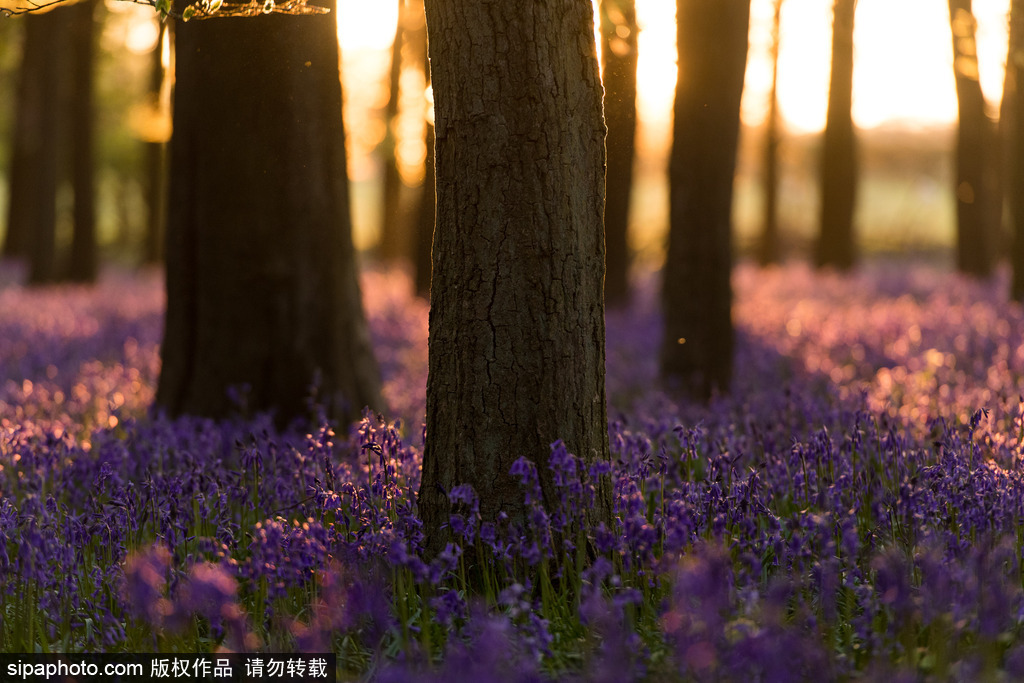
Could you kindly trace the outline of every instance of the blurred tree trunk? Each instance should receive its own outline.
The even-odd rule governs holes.
[[[425,111],[426,122],[425,133],[426,156],[424,162],[424,177],[414,214],[414,234],[415,244],[413,257],[414,287],[417,295],[429,299],[431,280],[431,251],[434,231],[436,202],[435,197],[435,139],[432,113]],[[425,21],[421,21],[411,35],[415,51],[420,57],[420,65],[424,73],[425,88],[431,88],[431,80],[426,27]],[[424,13],[423,1],[413,2],[410,12],[416,12],[422,20]]]
[[[317,16],[262,16],[250,19],[197,21],[175,27],[176,85],[170,153],[167,264],[167,314],[157,406],[172,415],[184,413],[220,417],[234,411],[230,389],[241,389],[245,409],[275,411],[279,422],[311,415],[306,402],[315,383],[318,400],[332,417],[345,421],[358,417],[364,406],[381,409],[378,373],[363,312],[351,232],[335,13]]]
[[[1008,109],[1010,113],[1008,124],[1004,130],[1009,151],[1007,194],[1010,200],[1010,213],[1012,229],[1011,261],[1012,265],[1011,297],[1017,301],[1024,301],[1024,0],[1012,0],[1010,14],[1009,46],[1007,64],[1009,89],[1004,90],[1004,99],[1009,101]]]
[[[56,200],[59,181],[59,162],[62,104],[60,98],[65,77],[63,51],[67,42],[68,24],[66,19],[69,7],[61,7],[46,13],[28,15],[23,20],[25,29],[9,178],[10,199],[4,255],[27,257],[30,263],[29,281],[35,285],[55,281],[58,275],[56,256]]]
[[[638,60],[638,28],[634,0],[602,0],[600,4],[604,96],[604,112],[608,130],[606,143],[607,160],[605,220],[606,262],[605,297],[608,305],[622,305],[628,300],[629,290],[628,276],[630,257],[627,235],[633,175],[634,147],[637,113],[636,105],[637,87],[636,79]]]
[[[166,184],[167,142],[160,139],[152,139],[145,142],[145,191],[147,207],[146,233],[144,247],[143,262],[151,264],[163,261],[166,210]],[[165,104],[161,102],[169,75],[165,73],[166,69],[163,58],[163,41],[167,40],[173,45],[173,20],[162,23],[159,39],[151,57],[148,95],[154,108],[160,110]]]
[[[69,45],[71,58],[69,65],[71,107],[63,109],[68,115],[71,140],[71,172],[74,198],[72,243],[67,273],[69,279],[76,282],[94,282],[97,275],[96,213],[95,204],[94,103],[93,99],[97,0],[86,0],[68,6],[70,29]]]
[[[852,267],[856,259],[855,254],[853,219],[855,210],[858,167],[856,148],[856,136],[852,118],[852,104],[854,49],[854,22],[857,0],[835,0],[833,8],[833,33],[831,71],[826,125],[824,133],[821,173],[821,194],[820,234],[815,255],[816,266],[833,267],[844,270]]]
[[[980,83],[975,38],[976,22],[972,12],[971,0],[949,0],[949,7],[954,53],[954,71],[958,102],[959,120],[956,157],[957,240],[957,267],[962,272],[979,277],[991,276],[993,265],[993,216],[991,178],[986,178],[989,152],[991,148],[992,124],[985,112],[985,102]]]
[[[779,174],[778,149],[780,142],[780,119],[777,92],[781,10],[783,0],[773,0],[773,13],[770,54],[772,65],[772,77],[769,98],[769,103],[765,126],[764,161],[764,201],[762,222],[763,230],[758,252],[759,263],[763,266],[774,264],[780,260],[780,240],[778,222],[778,196]]]
[[[414,284],[416,295],[429,299],[431,284],[431,252],[435,222],[436,205],[435,198],[435,171],[434,126],[428,122],[426,133],[426,152],[424,178],[420,201],[417,208],[415,229],[416,243]]]
[[[384,169],[381,200],[381,223],[377,254],[383,261],[392,262],[409,257],[407,245],[407,231],[403,229],[402,222],[401,202],[403,183],[398,169],[397,150],[397,133],[396,128],[398,121],[402,64],[402,55],[406,32],[403,19],[405,0],[399,0],[395,35],[393,42],[388,80],[389,88],[389,97],[384,113],[384,118],[386,129],[383,143]]]
[[[419,500],[428,554],[445,548],[450,508],[446,493],[458,484],[471,483],[479,497],[482,519],[493,521],[501,510],[518,522],[526,515],[523,487],[509,469],[521,455],[536,463],[545,507],[552,509],[559,499],[548,463],[551,443],[559,439],[585,462],[609,458],[604,383],[603,230],[605,131],[591,1],[565,0],[555,3],[523,3],[512,0],[428,0],[426,6],[435,106],[437,216],[433,248],[425,452]],[[610,520],[612,491],[601,481],[596,506],[585,511],[589,521]]]
[[[661,375],[668,384],[699,400],[706,400],[716,391],[728,391],[732,370],[733,345],[731,271],[732,194],[738,141],[740,104],[747,54],[750,0],[677,0],[678,76],[670,169],[670,225],[668,251],[663,277],[662,305],[666,319],[661,354]]]

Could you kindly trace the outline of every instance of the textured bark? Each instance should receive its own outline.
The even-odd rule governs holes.
[[[835,0],[833,10],[833,35],[830,83],[826,126],[824,136],[821,172],[821,194],[820,233],[815,256],[816,265],[820,267],[833,267],[843,270],[851,268],[856,263],[853,220],[856,200],[857,170],[856,136],[852,116],[853,67],[854,61],[854,17],[858,0]]]
[[[629,293],[628,275],[630,263],[628,240],[628,224],[633,176],[634,146],[637,115],[636,102],[637,90],[636,77],[638,61],[638,29],[634,0],[602,0],[600,6],[602,45],[604,100],[604,110],[608,131],[606,144],[607,164],[605,216],[606,264],[605,295],[608,305],[620,305],[627,302]]]
[[[668,385],[698,399],[708,399],[716,391],[728,391],[732,370],[733,332],[731,313],[731,211],[739,126],[739,112],[748,46],[749,0],[677,0],[679,66],[670,168],[670,231],[662,294],[665,323],[660,372]]]
[[[1011,261],[1013,274],[1011,284],[1011,297],[1017,301],[1024,301],[1024,0],[1012,0],[1010,14],[1010,35],[1007,64],[1008,75],[1007,82],[1010,87],[1004,91],[1004,99],[1011,101],[1007,108],[1011,113],[1008,126],[1005,130],[1009,154],[1007,193],[1010,201],[1010,213],[1012,229],[1012,242]]]
[[[67,272],[68,279],[78,282],[92,282],[96,279],[98,263],[96,236],[94,128],[93,76],[96,32],[95,25],[96,0],[87,0],[67,7],[70,14],[70,49],[72,57],[70,61],[71,107],[64,109],[68,113],[71,142],[71,179],[74,197],[72,242]]]
[[[991,148],[992,124],[985,112],[985,103],[979,79],[975,37],[976,22],[972,12],[971,0],[949,0],[949,7],[954,50],[954,67],[959,117],[956,154],[957,248],[957,267],[962,272],[979,277],[991,276],[993,264],[993,241],[991,177],[987,178],[988,152]]]
[[[762,222],[762,234],[758,250],[758,259],[762,267],[777,263],[780,259],[781,253],[778,220],[778,198],[779,172],[778,149],[780,142],[780,119],[777,92],[781,10],[783,0],[773,0],[773,16],[771,34],[771,45],[772,77],[770,89],[768,111],[765,125],[764,162],[764,198]]]
[[[433,247],[425,455],[419,501],[429,553],[444,548],[450,507],[445,492],[465,482],[477,489],[483,518],[493,520],[500,510],[521,521],[525,513],[523,489],[509,472],[515,460],[524,455],[536,463],[546,506],[557,500],[548,463],[551,442],[562,438],[569,450],[586,461],[608,458],[604,370],[603,272],[604,127],[591,2],[587,0],[554,0],[544,3],[522,3],[515,0],[428,0],[426,6],[435,106],[437,216]],[[610,491],[603,482],[591,521],[610,515]]]
[[[211,20],[176,26],[176,91],[171,145],[167,258],[167,318],[157,405],[171,414],[187,413],[218,417],[232,412],[231,387],[247,387],[246,404],[252,410],[275,410],[279,421],[308,415],[307,399],[311,385],[319,379],[319,398],[332,416],[345,420],[357,417],[364,406],[380,409],[379,380],[363,313],[351,238],[335,14],[312,17],[264,16],[243,21]]]

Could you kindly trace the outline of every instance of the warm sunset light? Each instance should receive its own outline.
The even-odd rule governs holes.
[[[889,122],[918,127],[950,124],[957,118],[947,4],[883,0],[860,0],[857,11],[854,119],[861,128],[872,128]],[[782,16],[779,87],[780,108],[785,122],[796,131],[817,131],[823,127],[827,97],[831,28],[831,3],[814,0],[785,0]],[[663,0],[637,0],[638,20],[641,28],[638,98],[642,123],[656,131],[659,138],[668,132],[676,74],[674,3]],[[338,17],[342,45],[346,58],[364,60],[363,52],[389,50],[397,16],[397,3],[368,3],[357,0],[339,0]],[[768,57],[772,0],[753,0],[751,8],[751,39],[742,118],[747,125],[757,125],[763,120],[770,83],[771,67]],[[1006,49],[1006,18],[1009,0],[978,0],[973,4],[977,21],[982,84],[989,101],[997,102],[1001,92]]]
[[[1,679],[130,677],[423,681],[1024,680],[1024,248],[1024,31],[1023,0],[308,0],[161,0],[0,0],[0,665]],[[59,7],[5,20],[3,11],[42,2]],[[424,2],[432,17],[429,65]]]

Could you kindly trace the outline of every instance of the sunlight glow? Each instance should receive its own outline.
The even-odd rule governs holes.
[[[337,18],[342,49],[346,51],[361,49],[385,50],[390,48],[395,34],[398,12],[398,3],[393,0],[337,0]]]

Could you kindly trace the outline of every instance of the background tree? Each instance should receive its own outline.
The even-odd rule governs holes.
[[[147,214],[145,240],[143,250],[143,261],[147,263],[157,263],[163,261],[166,211],[166,187],[167,143],[163,136],[155,135],[144,141],[145,151],[145,189]],[[147,97],[153,112],[159,112],[164,105],[163,100],[169,92],[173,77],[164,66],[163,50],[164,40],[168,41],[169,46],[173,44],[173,21],[166,21],[161,24],[160,33],[151,57]],[[173,65],[173,57],[168,60]]]
[[[388,99],[384,112],[385,135],[383,143],[383,176],[380,213],[381,217],[380,234],[377,251],[379,257],[385,261],[392,262],[408,258],[407,232],[403,227],[401,205],[403,182],[398,168],[397,149],[397,122],[399,111],[400,83],[403,64],[402,55],[406,39],[406,22],[403,18],[408,9],[404,0],[399,0],[395,35],[392,45],[388,78]]]
[[[638,27],[634,0],[602,0],[600,4],[600,24],[602,47],[604,98],[604,112],[608,130],[606,143],[607,159],[605,220],[606,262],[605,293],[607,304],[623,304],[628,298],[629,247],[627,237],[632,186],[637,108]]]
[[[740,103],[748,48],[749,0],[677,0],[678,79],[676,89],[670,172],[670,230],[662,293],[665,324],[661,355],[661,375],[668,383],[697,399],[708,399],[715,390],[727,392],[731,378],[733,345],[731,270],[731,245],[733,184],[738,140]]]
[[[777,263],[780,258],[780,242],[778,222],[778,196],[779,174],[778,151],[780,140],[780,119],[777,93],[780,40],[781,11],[783,0],[773,0],[773,15],[771,27],[771,37],[770,56],[772,71],[768,108],[765,125],[764,160],[764,198],[762,222],[762,234],[758,250],[758,261],[763,266]]]
[[[956,150],[957,252],[957,267],[962,272],[980,277],[987,277],[992,274],[994,234],[991,177],[986,177],[989,172],[992,124],[985,112],[985,102],[979,78],[978,62],[975,38],[976,25],[971,0],[948,0],[953,42],[954,71],[958,104],[958,130]]]
[[[604,370],[603,272],[604,127],[592,8],[590,0],[562,0],[527,4],[512,0],[428,0],[426,7],[435,107],[437,215],[433,246],[425,452],[419,502],[429,552],[443,549],[450,510],[446,492],[465,482],[477,489],[483,519],[493,519],[501,509],[517,520],[525,514],[522,487],[509,470],[521,455],[536,462],[546,506],[557,499],[548,462],[551,443],[558,439],[585,461],[608,458]],[[610,490],[603,487],[597,506],[587,513],[601,518],[610,513]]]
[[[95,122],[94,83],[97,0],[86,0],[66,7],[69,14],[69,39],[70,105],[62,108],[69,121],[71,165],[71,180],[74,198],[72,239],[67,274],[69,279],[78,282],[92,282],[96,279],[98,264],[96,231],[94,126]]]
[[[28,15],[24,20],[24,38],[18,88],[11,161],[9,169],[10,197],[4,255],[26,257],[30,260],[30,281],[39,284],[56,280],[58,274],[56,256],[56,200],[58,186],[61,112],[68,104],[60,100],[67,75],[62,55],[68,39],[68,7],[61,7],[48,12]]]
[[[97,265],[95,215],[93,81],[96,1],[87,0],[81,3],[56,7],[46,12],[30,14],[24,18],[25,34],[19,82],[9,178],[10,199],[4,255],[29,258],[29,284],[45,284],[68,278],[82,282],[95,280]],[[58,250],[57,227],[58,218],[57,201],[58,191],[66,178],[70,178],[73,195],[71,247],[67,262],[62,264]]]
[[[305,17],[270,15],[243,21],[207,21],[179,24],[175,30],[176,78],[170,158],[167,260],[167,317],[157,406],[171,414],[187,413],[220,416],[233,410],[228,388],[245,386],[249,409],[276,409],[280,422],[304,414],[311,384],[319,381],[319,398],[337,419],[355,418],[365,406],[381,409],[378,374],[363,313],[351,235],[335,14]]]
[[[436,179],[435,170],[435,138],[433,118],[431,112],[425,111],[426,122],[425,131],[425,142],[426,154],[424,164],[424,177],[414,215],[414,234],[415,244],[413,257],[414,283],[415,292],[419,296],[429,298],[432,271],[431,252],[435,222],[436,203],[435,190]],[[426,89],[431,87],[431,80],[426,26],[423,22],[412,35],[417,52],[421,57],[421,65],[424,72]],[[422,2],[417,3],[422,14],[423,9]]]
[[[1012,266],[1011,297],[1018,301],[1024,301],[1024,0],[1012,0],[1010,14],[1010,24],[1006,82],[1008,87],[1004,88],[1004,99],[1011,103],[1003,109],[1010,112],[1008,125],[1004,130],[1009,153],[1007,192],[1012,229],[1012,245],[1011,258]]]
[[[855,261],[855,253],[853,220],[855,207],[858,169],[855,132],[852,116],[853,68],[854,60],[854,22],[857,0],[835,0],[833,7],[833,32],[829,95],[821,165],[821,197],[820,234],[815,253],[815,263],[820,267],[828,266],[844,269],[852,267]]]

